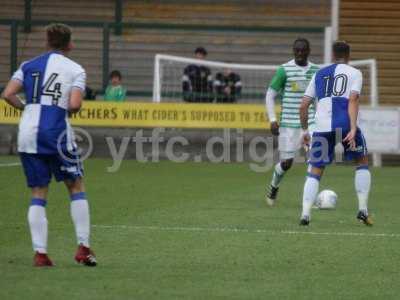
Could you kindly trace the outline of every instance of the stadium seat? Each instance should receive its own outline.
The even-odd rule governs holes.
[[[354,59],[376,58],[378,63],[379,97],[379,102],[383,104],[398,104],[400,100],[398,96],[400,93],[400,88],[397,83],[400,78],[400,74],[398,71],[400,67],[400,43],[397,36],[400,32],[399,26],[400,22],[400,4],[394,1],[384,0],[380,1],[370,0],[365,1],[355,0],[342,0],[340,14],[340,38],[349,42],[353,46],[353,51],[352,55]]]
[[[122,72],[125,86],[131,91],[151,93],[153,84],[153,63],[155,54],[160,53],[192,57],[194,48],[202,44],[209,50],[209,59],[253,64],[279,64],[291,58],[291,45],[294,39],[298,37],[299,33],[234,30],[234,27],[249,26],[283,27],[288,26],[310,27],[321,28],[329,23],[329,5],[313,0],[302,1],[296,0],[294,6],[292,1],[269,1],[267,5],[257,1],[248,6],[248,1],[224,1],[216,3],[211,1],[196,1],[190,0],[181,5],[171,2],[158,3],[149,1],[128,1],[124,2],[123,22],[142,22],[148,24],[156,23],[189,25],[198,24],[221,25],[232,26],[232,30],[222,31],[209,29],[201,30],[179,30],[166,27],[162,29],[125,29],[123,36],[115,36],[111,30],[109,70],[117,69]],[[114,11],[114,1],[77,0],[55,2],[50,0],[32,1],[32,20],[56,19],[60,21],[113,21]],[[102,28],[74,27],[74,36],[76,48],[71,54],[73,58],[85,67],[88,73],[88,85],[95,89],[102,89]],[[20,31],[18,37],[18,63],[41,52],[43,48],[42,41],[43,29],[33,25],[31,34],[26,34]],[[12,15],[22,19],[24,10],[24,0],[5,0],[5,8],[0,11],[0,18],[8,18]],[[322,62],[323,52],[323,33],[310,33],[305,35],[313,44],[312,60],[318,63]],[[9,49],[0,50],[0,64],[9,65]],[[0,30],[0,36],[9,42],[9,26],[2,26]],[[1,86],[8,79],[9,67],[0,73]],[[84,10],[85,17],[81,18]]]
[[[268,1],[268,5],[258,1],[219,1],[218,3],[210,1],[185,1],[183,4],[171,3],[166,2],[161,4],[154,1],[128,1],[125,2],[124,17],[124,21],[149,21],[157,23],[196,24],[224,25],[269,26],[288,26],[288,23],[295,21],[297,26],[311,26],[320,27],[321,23],[326,24],[328,20],[326,17],[329,13],[329,5],[321,5],[320,1],[309,0],[307,1]]]

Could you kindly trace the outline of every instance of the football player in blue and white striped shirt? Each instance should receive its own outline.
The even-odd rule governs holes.
[[[97,265],[95,257],[89,246],[89,234],[90,230],[89,209],[83,182],[83,171],[79,156],[75,154],[76,146],[74,139],[74,134],[68,120],[68,113],[79,111],[85,89],[86,74],[84,69],[65,55],[72,49],[71,31],[68,26],[61,24],[53,24],[46,28],[48,51],[44,54],[22,63],[9,82],[3,93],[3,98],[11,105],[23,111],[19,125],[18,140],[18,149],[27,181],[27,185],[31,188],[32,194],[31,202],[28,213],[28,219],[32,238],[33,248],[35,252],[34,261],[34,266],[52,266],[53,264],[47,254],[47,239],[48,227],[45,208],[47,203],[48,187],[53,174],[57,182],[63,180],[70,194],[71,204],[71,215],[74,224],[78,242],[78,250],[75,257],[75,261],[90,266]],[[25,102],[21,101],[17,94],[22,91],[25,93]]]
[[[310,136],[308,132],[308,108],[314,100],[316,105],[315,126],[311,141],[309,168],[303,194],[303,207],[300,225],[308,225],[310,221],[311,208],[317,196],[320,180],[326,166],[333,162],[335,145],[339,142],[343,143],[345,159],[354,160],[357,165],[355,173],[355,186],[358,199],[358,210],[357,219],[368,225],[373,225],[367,207],[371,181],[371,175],[368,168],[368,156],[366,142],[361,130],[357,126],[357,121],[359,106],[359,97],[362,86],[362,73],[348,64],[350,53],[350,47],[346,42],[338,41],[333,46],[334,63],[321,69],[314,75],[305,92],[300,110],[300,116],[303,132],[303,138],[304,144],[310,144]]]

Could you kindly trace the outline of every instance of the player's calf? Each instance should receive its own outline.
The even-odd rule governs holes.
[[[84,186],[82,178],[78,177],[79,178],[65,180],[66,186],[70,194],[71,203],[70,208],[71,212],[71,216],[74,224],[76,235],[77,240],[79,245],[75,257],[76,262],[88,266],[97,266],[97,261],[94,252],[90,249],[89,245],[90,227],[90,222],[89,207],[86,195],[84,191]]]
[[[274,187],[273,185],[270,185],[267,189],[266,201],[269,206],[273,206],[275,204],[277,197],[277,196],[279,189],[278,187]]]
[[[272,206],[275,204],[277,197],[279,189],[279,185],[284,176],[285,172],[289,170],[293,163],[293,159],[287,159],[280,162],[275,165],[272,179],[270,184],[268,188],[267,187],[266,201],[268,205]]]
[[[300,225],[308,225],[310,219],[311,213],[311,209],[314,203],[318,193],[320,180],[323,172],[322,168],[313,167],[308,174],[305,182],[303,191],[302,210]],[[305,220],[305,222],[302,221]]]
[[[371,174],[368,167],[368,161],[364,158],[360,158],[358,161],[358,166],[355,172],[355,187],[357,195],[358,201],[359,216],[363,217],[364,216],[363,220],[368,220],[368,201],[371,183]],[[367,223],[363,221],[367,226]]]

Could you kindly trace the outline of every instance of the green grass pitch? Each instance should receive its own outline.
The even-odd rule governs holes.
[[[69,213],[69,202],[64,186],[52,184],[47,212],[49,221],[49,253],[57,266],[50,269],[36,269],[32,267],[32,253],[26,218],[29,197],[21,167],[0,167],[1,206],[0,211],[0,299],[237,299],[398,299],[400,290],[399,281],[400,259],[400,227],[399,168],[372,169],[373,183],[369,205],[376,224],[369,229],[356,221],[357,203],[353,186],[353,167],[333,166],[328,169],[322,181],[322,188],[331,188],[339,194],[337,211],[314,211],[310,228],[299,228],[298,221],[306,166],[297,165],[283,181],[278,205],[273,208],[266,207],[264,200],[265,185],[271,174],[253,173],[246,164],[177,163],[165,162],[145,164],[126,160],[118,173],[106,173],[106,167],[111,165],[111,160],[91,159],[85,163],[87,188],[92,214],[92,246],[97,255],[99,267],[88,268],[74,264],[75,240]],[[17,161],[17,157],[0,157],[0,163]]]

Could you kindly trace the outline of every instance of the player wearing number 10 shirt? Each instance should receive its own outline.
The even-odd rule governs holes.
[[[53,264],[47,254],[47,223],[46,210],[48,187],[53,175],[57,181],[64,181],[70,196],[71,202],[70,210],[76,233],[78,244],[78,250],[75,256],[77,262],[89,266],[95,266],[97,263],[93,253],[89,247],[89,234],[90,230],[89,209],[83,182],[83,171],[79,156],[75,154],[76,146],[74,139],[74,134],[68,120],[68,113],[79,111],[85,89],[86,74],[84,69],[66,56],[72,48],[71,31],[68,26],[61,24],[53,24],[46,28],[48,52],[23,63],[12,77],[3,93],[4,99],[12,106],[23,111],[19,125],[18,142],[18,149],[27,181],[27,185],[31,188],[32,194],[28,215],[34,253],[34,266],[52,266]],[[17,94],[22,90],[25,94],[25,102],[21,101]]]
[[[315,126],[311,141],[311,146],[309,156],[309,167],[303,195],[303,207],[300,225],[309,225],[311,209],[318,192],[319,183],[325,167],[333,161],[334,150],[336,143],[343,143],[345,159],[356,161],[357,167],[355,173],[355,186],[358,199],[358,210],[357,219],[367,225],[372,225],[372,221],[368,213],[367,205],[371,181],[371,177],[368,166],[367,146],[363,135],[357,124],[359,105],[358,101],[362,86],[362,72],[348,65],[350,54],[350,46],[345,42],[339,41],[334,43],[333,48],[334,64],[324,67],[315,74],[305,92],[300,109],[300,116],[303,132],[303,143],[309,145],[310,137],[308,130],[308,108],[314,100],[316,105]]]

